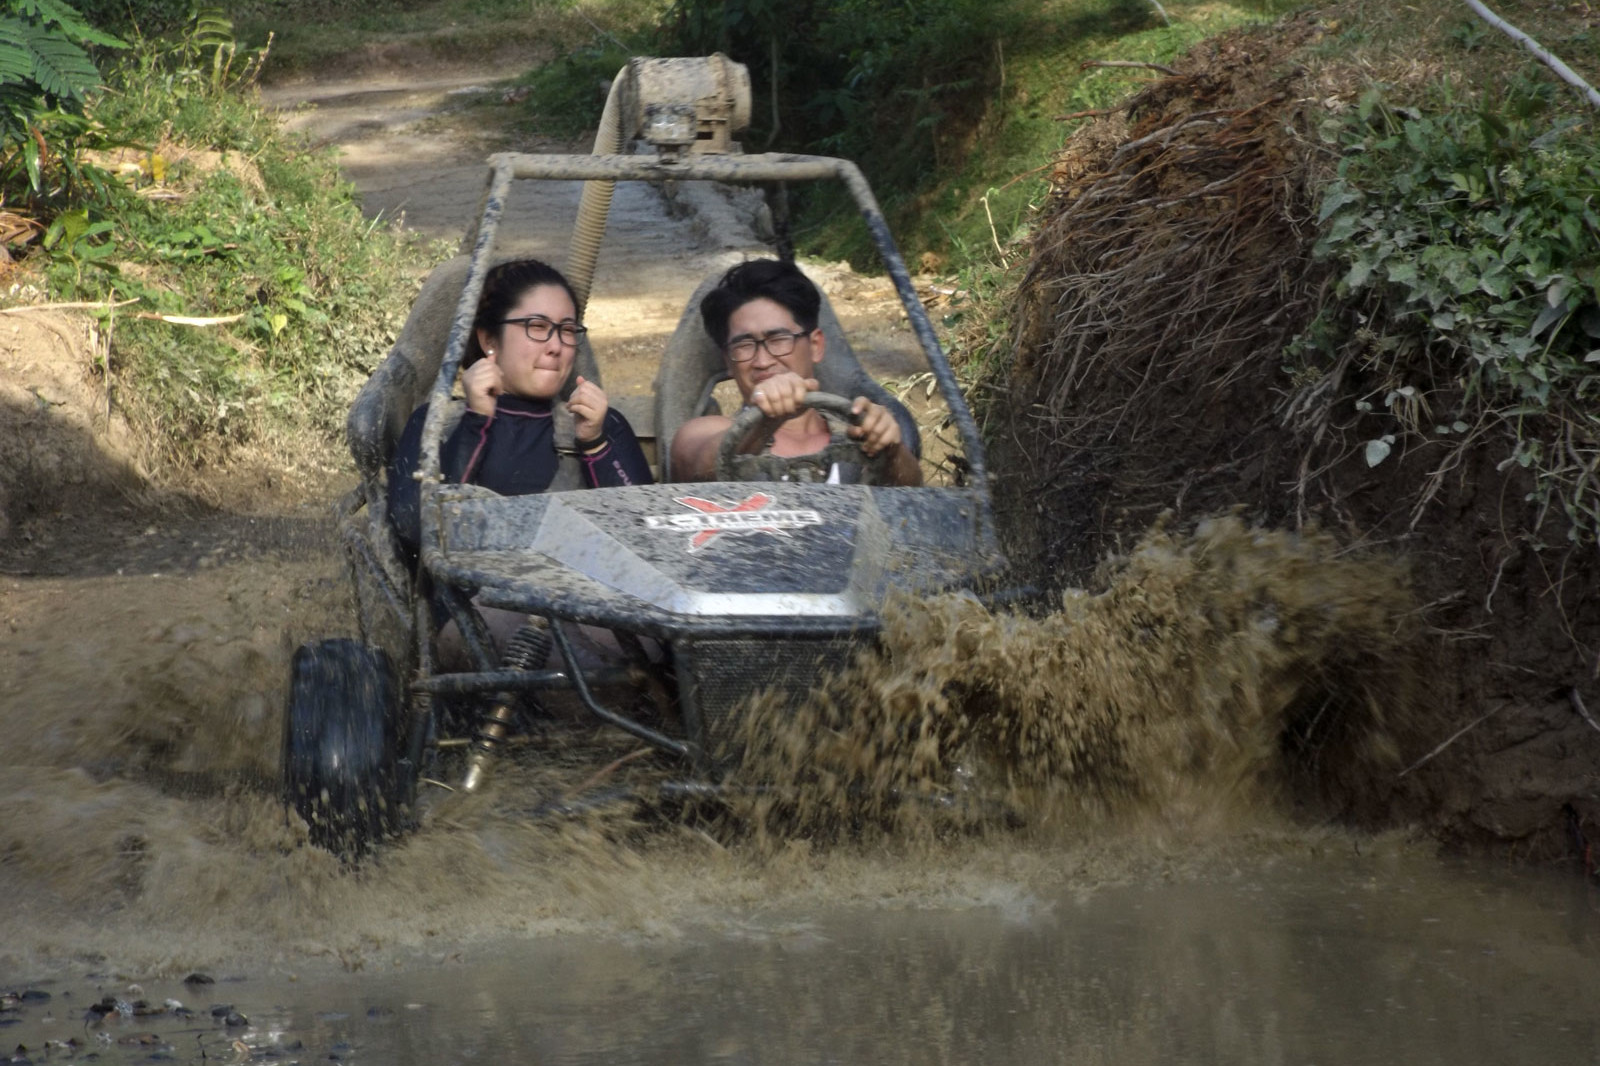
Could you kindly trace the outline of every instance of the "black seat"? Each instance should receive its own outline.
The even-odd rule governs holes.
[[[725,271],[720,271],[703,281],[691,297],[665,350],[655,382],[655,429],[663,481],[673,480],[670,464],[671,442],[679,428],[689,419],[718,410],[710,394],[717,383],[728,378],[723,354],[704,329],[699,307],[706,294],[720,281]],[[888,409],[899,422],[906,445],[920,458],[920,433],[911,412],[867,373],[859,362],[825,294],[823,293],[818,325],[826,339],[825,357],[816,367],[820,391],[850,398],[863,395]]]

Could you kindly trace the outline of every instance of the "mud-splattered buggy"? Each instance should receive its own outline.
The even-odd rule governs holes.
[[[479,219],[458,257],[436,269],[426,283],[397,343],[352,405],[347,436],[362,482],[341,508],[340,527],[355,587],[361,635],[306,644],[294,656],[281,762],[285,796],[324,847],[351,855],[412,823],[422,768],[441,766],[441,752],[466,750],[459,788],[476,789],[514,724],[519,695],[565,691],[593,717],[676,759],[682,771],[655,790],[705,796],[719,788],[742,700],[765,689],[802,694],[878,633],[881,607],[892,590],[922,592],[983,586],[1001,570],[983,450],[972,418],[867,183],[852,162],[828,157],[741,153],[732,139],[749,118],[744,68],[719,56],[694,60],[634,60],[615,80],[593,156],[496,154]],[[723,453],[716,483],[673,484],[668,445],[679,425],[716,407],[713,387],[726,377],[723,359],[701,325],[697,305],[715,278],[694,293],[664,354],[652,397],[642,403],[614,397],[656,459],[659,485],[580,490],[574,449],[547,493],[513,498],[441,481],[438,450],[461,404],[450,397],[486,273],[500,259],[495,238],[514,180],[585,181],[565,273],[586,301],[614,182],[726,182],[763,189],[781,256],[793,257],[785,231],[787,184],[796,181],[840,180],[851,194],[890,275],[962,442],[962,478],[956,487],[885,487],[873,483],[871,462],[862,484],[819,484],[836,450],[802,461]],[[415,569],[404,561],[386,511],[384,471],[410,412],[429,402],[421,461],[422,543]],[[815,404],[830,416],[848,415],[848,397],[866,395],[893,410],[915,448],[918,428],[903,406],[863,370],[825,299],[820,326],[828,337]],[[573,649],[578,625],[611,630],[626,662],[596,668]],[[531,624],[498,648],[480,607],[525,613]],[[461,634],[472,668],[442,669],[435,641],[449,622]],[[573,374],[604,381],[586,341],[577,353]],[[459,736],[450,736],[462,704],[473,707]],[[759,418],[736,416],[730,443]]]

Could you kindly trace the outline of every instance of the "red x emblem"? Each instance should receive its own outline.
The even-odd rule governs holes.
[[[710,500],[691,496],[674,498],[677,502],[705,514],[741,514],[764,510],[773,502],[773,497],[764,493],[754,493],[733,506],[725,506]],[[690,551],[698,551],[722,534],[732,530],[718,529],[709,529],[696,533],[690,540]],[[763,532],[778,535],[788,535],[775,526],[754,526],[738,531],[745,533]]]
[[[648,528],[674,530],[691,533],[687,549],[696,553],[724,535],[747,536],[759,533],[788,537],[788,530],[821,523],[821,516],[814,510],[768,511],[775,498],[770,494],[757,492],[736,503],[730,504],[693,496],[675,497],[676,502],[693,510],[696,514],[683,514],[647,516],[644,520]]]

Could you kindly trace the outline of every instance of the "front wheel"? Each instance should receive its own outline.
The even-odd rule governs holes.
[[[400,704],[394,671],[385,652],[355,640],[342,638],[303,644],[293,655],[281,762],[285,804],[294,808],[308,824],[312,842],[345,858],[355,858],[404,827],[412,799],[415,772],[400,759],[397,732]]]

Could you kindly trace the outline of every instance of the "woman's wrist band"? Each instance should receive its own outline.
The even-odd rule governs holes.
[[[606,433],[602,428],[600,435],[591,441],[579,441],[579,447],[581,452],[586,455],[593,455],[602,450],[610,442]]]

